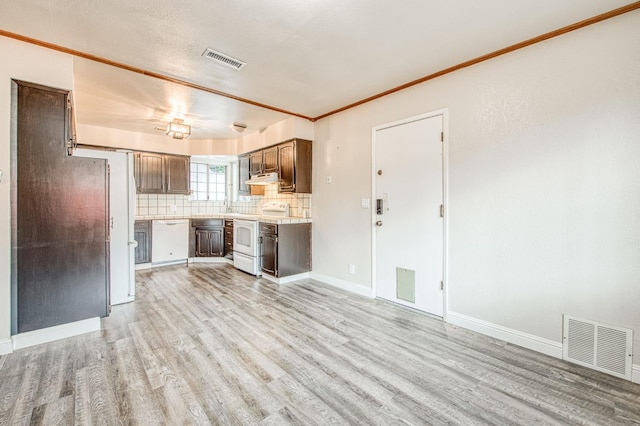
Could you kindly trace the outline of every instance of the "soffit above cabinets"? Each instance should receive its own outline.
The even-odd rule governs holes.
[[[5,4],[0,15],[0,29],[158,74],[308,117],[315,117],[411,81],[516,43],[628,4],[627,0],[602,0],[597,2],[537,0],[506,2],[502,0],[441,2],[417,0],[394,2],[384,0],[351,1],[323,0],[208,1],[202,0],[111,0],[99,2],[22,0]],[[250,133],[282,119],[288,115],[209,93],[78,58],[75,65],[76,98],[79,122],[153,133],[148,121],[159,120],[176,111],[195,121],[193,138],[238,138],[227,128],[234,120],[246,123]],[[222,66],[202,55],[207,47],[247,63],[240,71]]]

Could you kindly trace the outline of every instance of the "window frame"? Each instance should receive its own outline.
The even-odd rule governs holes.
[[[208,201],[226,203],[229,198],[230,193],[229,170],[229,164],[225,163],[195,161],[191,161],[191,166],[189,172],[189,178],[192,189],[191,193],[189,196],[189,201],[194,202],[210,202]],[[194,181],[192,173],[194,173],[192,169],[194,165],[199,166],[203,165],[206,166],[206,182],[200,182],[197,178],[197,174],[195,179],[196,187],[199,189],[200,184],[205,183],[206,187],[205,191],[193,189],[194,185]],[[215,194],[221,194],[222,192],[216,190],[212,191],[212,187],[216,187],[219,183],[217,179],[213,183],[211,180],[211,175],[224,175],[224,186],[223,199],[211,199],[212,192]],[[224,173],[213,173],[211,169],[213,167],[221,167],[224,169]],[[196,198],[196,193],[202,193],[206,193],[206,199],[200,199]],[[195,173],[203,173],[196,170]]]

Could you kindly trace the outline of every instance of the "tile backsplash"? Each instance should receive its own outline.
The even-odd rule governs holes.
[[[240,196],[237,201],[230,202],[230,209],[226,208],[228,203],[219,201],[190,201],[188,195],[157,194],[137,194],[136,216],[175,216],[186,217],[198,215],[219,214],[230,212],[245,214],[260,214],[260,206],[265,203],[274,201],[290,203],[290,216],[302,217],[305,209],[309,218],[311,215],[311,194],[278,194],[276,185],[267,185],[265,189],[265,196]]]

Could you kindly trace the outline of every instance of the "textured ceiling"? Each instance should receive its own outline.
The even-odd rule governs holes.
[[[479,56],[625,5],[629,1],[539,0],[457,0],[453,1],[407,0],[396,2],[385,0],[135,0],[22,0],[4,3],[0,17],[0,29],[87,53],[306,116],[315,117],[386,90]],[[251,132],[283,119],[287,115],[79,58],[75,65],[76,97],[79,122],[150,133],[173,116],[182,116],[194,126],[194,138],[230,138],[238,136],[227,129],[232,120],[247,123]],[[242,71],[231,70],[201,56],[207,46],[248,62]]]

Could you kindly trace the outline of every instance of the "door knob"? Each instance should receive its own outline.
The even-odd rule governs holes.
[[[378,227],[382,226],[382,222],[383,221],[380,220],[376,221],[375,225],[376,223],[376,227],[377,225]]]

